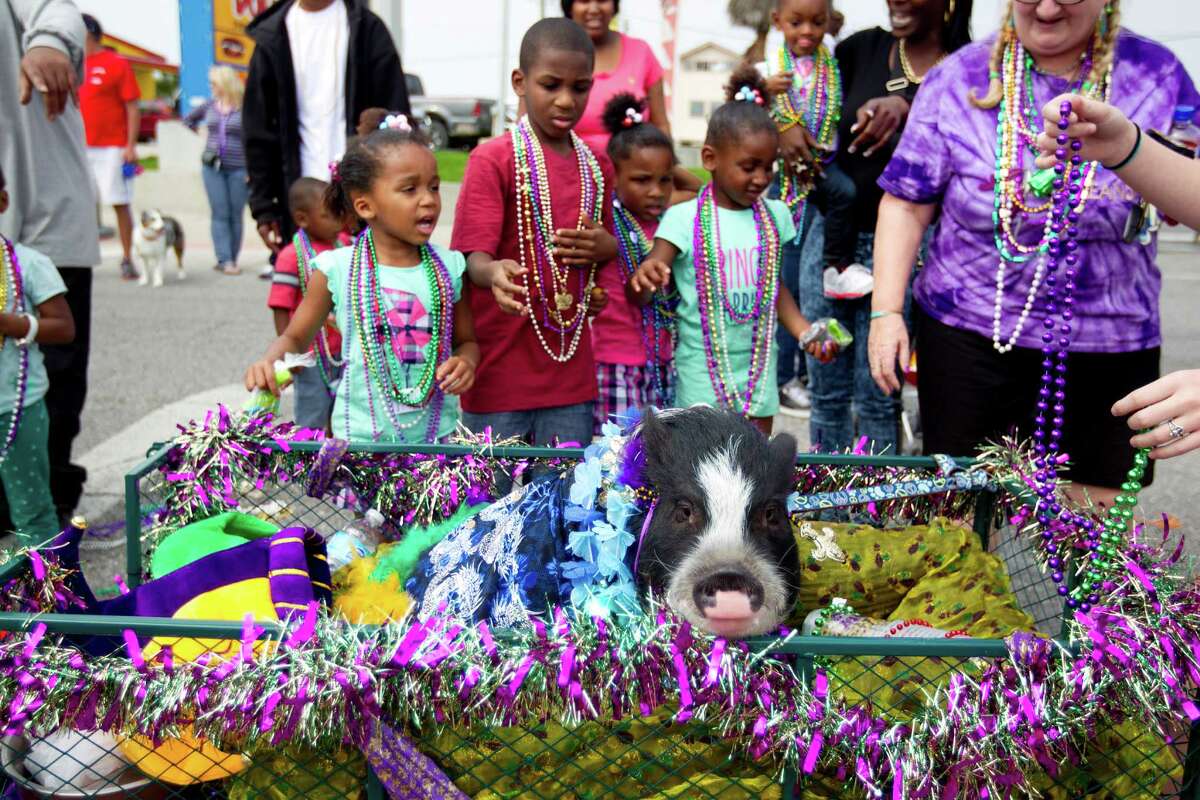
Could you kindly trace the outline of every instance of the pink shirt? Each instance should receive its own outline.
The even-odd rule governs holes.
[[[594,82],[584,114],[575,128],[575,132],[599,153],[605,153],[610,134],[604,128],[602,120],[603,109],[610,99],[618,93],[627,92],[640,99],[646,98],[649,89],[663,79],[664,72],[650,47],[644,40],[620,34],[621,54],[617,68],[610,72],[594,72]]]
[[[598,271],[597,284],[607,291],[608,303],[604,310],[591,321],[591,333],[595,360],[599,363],[633,366],[645,366],[651,354],[647,353],[643,332],[642,308],[626,296],[626,277],[619,262],[615,262]],[[671,357],[671,336],[667,330],[660,334],[657,356],[660,361],[668,361]],[[643,226],[649,239],[653,241],[658,226],[657,222]]]

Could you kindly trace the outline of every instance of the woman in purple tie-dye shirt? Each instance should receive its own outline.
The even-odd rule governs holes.
[[[914,104],[903,138],[879,182],[886,194],[880,208],[875,249],[875,286],[870,344],[871,373],[884,390],[898,386],[896,364],[908,362],[908,334],[898,313],[923,231],[937,219],[929,255],[913,286],[919,354],[919,390],[926,451],[964,454],[1016,427],[1029,434],[1042,373],[1041,334],[1042,258],[1047,201],[1030,188],[1044,103],[1072,88],[1103,96],[1146,129],[1168,129],[1176,105],[1196,105],[1200,98],[1183,66],[1166,48],[1119,27],[1119,0],[1010,0],[1000,35],[958,50],[930,74]],[[1080,258],[1067,377],[1063,448],[1072,458],[1071,477],[1101,503],[1110,501],[1133,461],[1126,428],[1108,413],[1116,399],[1158,376],[1161,338],[1158,297],[1161,285],[1154,234],[1129,223],[1141,199],[1107,169],[1098,166],[1079,225]]]

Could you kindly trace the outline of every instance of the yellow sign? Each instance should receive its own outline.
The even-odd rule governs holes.
[[[248,65],[253,49],[253,40],[245,34],[245,28],[254,17],[271,6],[274,0],[213,0],[214,63],[243,68]]]

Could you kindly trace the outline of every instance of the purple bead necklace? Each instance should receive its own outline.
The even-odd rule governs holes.
[[[1042,372],[1035,422],[1036,485],[1039,498],[1038,516],[1052,577],[1059,595],[1066,599],[1068,607],[1086,612],[1101,600],[1100,590],[1112,591],[1111,574],[1117,566],[1117,547],[1128,532],[1149,457],[1149,449],[1136,451],[1133,466],[1102,523],[1064,506],[1057,497],[1058,468],[1065,411],[1067,362],[1072,330],[1074,295],[1080,261],[1078,224],[1084,203],[1085,172],[1080,140],[1067,137],[1073,105],[1065,101],[1060,106],[1049,240],[1045,283],[1048,290],[1043,321]],[[1087,561],[1076,585],[1069,588],[1065,583],[1066,553],[1061,553],[1052,524],[1081,528],[1086,538]],[[1064,280],[1060,283],[1058,273],[1061,266]]]

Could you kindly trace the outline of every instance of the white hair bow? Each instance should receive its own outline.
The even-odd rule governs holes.
[[[625,118],[623,121],[623,126],[628,128],[644,122],[644,115],[636,108],[631,107],[625,110]]]

